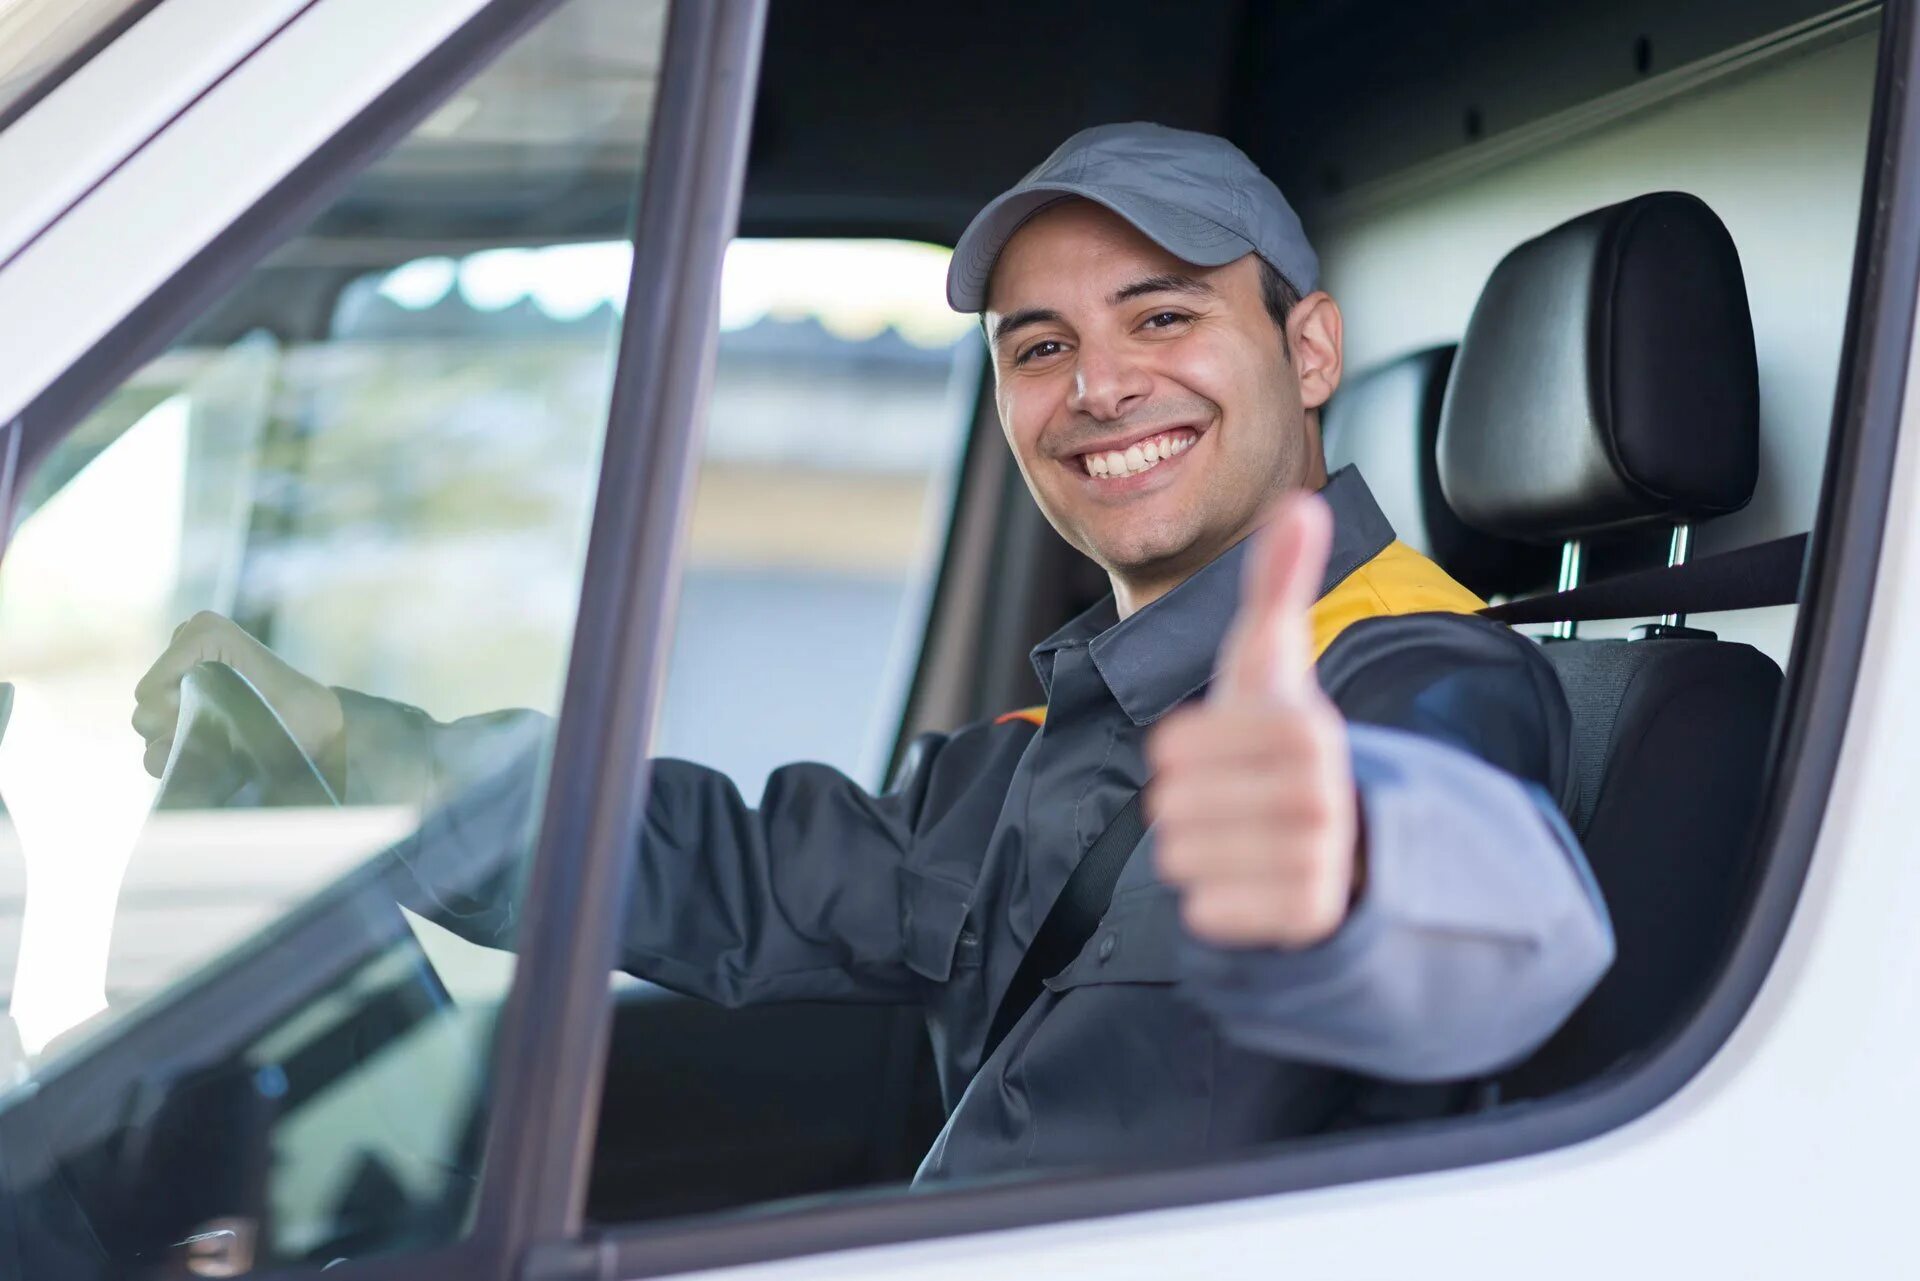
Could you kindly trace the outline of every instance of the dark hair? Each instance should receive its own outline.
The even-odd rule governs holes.
[[[1301,301],[1302,294],[1265,258],[1256,255],[1262,301],[1271,319],[1279,330],[1284,354],[1290,362],[1290,352],[1285,329],[1286,320],[1294,306]]]

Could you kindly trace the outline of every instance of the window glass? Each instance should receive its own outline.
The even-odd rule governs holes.
[[[491,1023],[514,970],[511,951],[475,947],[459,886],[518,885],[530,847],[578,596],[630,250],[614,241],[629,225],[664,30],[664,2],[570,0],[377,163],[302,235],[255,269],[182,340],[127,381],[33,469],[0,577],[0,999],[0,1216],[32,1229],[0,1237],[0,1276],[236,1275],[253,1267],[351,1258],[448,1241],[467,1228],[486,1132]],[[459,831],[467,859],[426,894],[412,870],[426,831]],[[442,760],[405,751],[419,724],[495,712]],[[481,330],[381,324],[381,308],[415,318],[477,308],[502,322]],[[437,278],[444,305],[420,305]]]
[[[979,367],[972,322],[942,302],[947,249],[897,240],[736,240],[723,271],[718,359],[656,750],[724,770],[753,799],[772,768],[799,759],[822,761],[873,785],[893,747]],[[342,293],[325,359],[361,365],[348,393],[362,398],[334,432],[308,443],[301,466],[314,478],[376,466],[419,476],[441,450],[465,449],[470,468],[529,493],[568,494],[593,468],[598,422],[572,413],[558,432],[476,431],[487,413],[512,419],[532,385],[524,365],[550,372],[549,397],[590,389],[631,254],[626,244],[602,241],[425,257],[358,279]],[[367,557],[348,573],[334,548],[339,524],[355,517],[306,506],[274,560],[332,557],[327,574],[282,574],[269,643],[298,668],[332,670],[344,686],[412,689],[443,719],[508,705],[545,706],[537,675],[559,662],[573,602],[563,590],[535,599],[495,600],[489,588],[507,550],[525,583],[564,586],[572,544],[521,538],[505,550],[464,539],[442,549],[425,580],[391,557]],[[424,544],[447,503],[491,501],[470,474],[458,488],[413,508]],[[432,398],[442,431],[396,440],[390,419],[417,415],[412,398]],[[418,380],[421,367],[461,366],[463,379]],[[435,622],[445,633],[435,644],[408,643],[419,626]],[[421,592],[446,603],[415,619]],[[462,643],[480,628],[486,645]],[[500,352],[505,334],[523,341]]]
[[[943,305],[944,248],[884,241],[737,240],[723,269],[716,381],[699,469],[654,752],[720,770],[752,802],[772,769],[796,761],[825,762],[875,790],[897,733],[980,364],[973,323]],[[537,435],[521,431],[531,394],[560,399],[590,385],[628,261],[625,245],[594,241],[420,257],[357,278],[340,295],[326,360],[354,363],[356,406],[305,446],[300,467],[331,500],[290,513],[264,561],[278,566],[266,640],[291,663],[360,690],[404,696],[432,712],[424,733],[448,774],[482,768],[495,753],[474,749],[522,722],[504,707],[547,708],[553,692],[537,680],[561,661],[571,604],[566,585],[575,551],[565,537],[445,538],[445,513],[475,502],[557,535],[540,504],[584,484],[596,450],[597,420],[565,414]],[[622,973],[616,976],[615,1038],[589,1210],[600,1221],[623,1221],[907,1177],[925,1147],[897,1061],[923,1048],[926,1035],[908,1010],[794,1008],[717,1009]],[[436,547],[429,576],[397,557],[345,553],[368,498],[328,477],[376,474],[382,488],[423,495],[404,509],[419,554]],[[437,454],[460,450],[463,468],[426,491]],[[458,972],[503,964],[498,953],[467,949]],[[396,440],[401,426],[423,415],[441,426]],[[524,587],[505,598],[493,586],[502,572]],[[472,930],[482,942],[510,944],[502,933]],[[714,854],[713,872],[729,876],[725,853]]]
[[[731,246],[723,279],[719,357],[656,751],[722,769],[754,800],[772,769],[800,759],[830,764],[870,786],[878,784],[899,728],[908,678],[924,632],[926,589],[950,511],[950,497],[978,379],[980,349],[971,318],[951,312],[943,302],[947,250],[903,241],[742,240]]]

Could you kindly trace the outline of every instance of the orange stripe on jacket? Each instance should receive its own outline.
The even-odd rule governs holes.
[[[1484,602],[1450,576],[1432,560],[1396,539],[1319,599],[1309,613],[1316,661],[1345,629],[1368,618],[1435,612],[1471,614],[1484,607]],[[995,718],[996,725],[1020,720],[1041,727],[1047,718],[1045,705],[1011,711]]]

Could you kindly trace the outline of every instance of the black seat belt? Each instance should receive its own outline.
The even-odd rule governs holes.
[[[1676,565],[1640,571],[1558,593],[1521,599],[1481,610],[1480,616],[1510,624],[1593,621],[1757,608],[1797,603],[1809,534],[1801,533]]]
[[[1134,793],[1077,864],[1031,942],[995,1012],[980,1060],[983,1065],[1037,998],[1046,980],[1064,970],[1078,955],[1108,909],[1119,874],[1145,833],[1141,792]]]

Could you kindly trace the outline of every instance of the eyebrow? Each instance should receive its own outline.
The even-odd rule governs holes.
[[[1172,292],[1203,296],[1213,296],[1216,291],[1209,283],[1191,276],[1173,273],[1150,276],[1133,282],[1114,292],[1109,299],[1110,304],[1115,305],[1150,294]]]
[[[1109,296],[1109,305],[1117,305],[1150,294],[1172,292],[1200,296],[1216,296],[1216,291],[1209,283],[1191,276],[1175,273],[1165,273],[1139,279],[1124,286]],[[1013,332],[1034,325],[1059,322],[1063,319],[1058,311],[1048,308],[1028,308],[1007,314],[998,320],[992,330],[992,341],[996,344]]]
[[[996,344],[1009,334],[1020,329],[1039,324],[1060,322],[1061,316],[1057,311],[1045,308],[1030,308],[1010,313],[1000,318],[993,327],[992,338]]]

